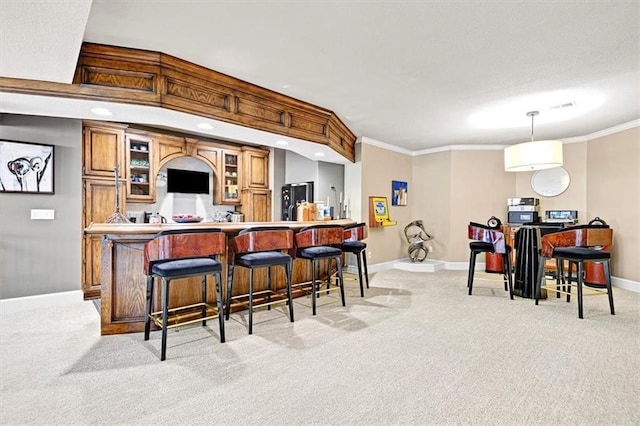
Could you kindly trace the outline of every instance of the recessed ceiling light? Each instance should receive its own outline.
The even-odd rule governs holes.
[[[317,157],[323,157],[326,155],[322,152],[316,152],[314,155]]]
[[[211,124],[204,122],[199,124],[198,123],[197,127],[204,130],[211,130],[214,128]]]
[[[110,116],[114,114],[109,110],[105,108],[99,107],[97,108],[95,108],[91,109],[91,112],[97,115],[106,116]]]
[[[290,86],[291,85],[285,84],[281,86],[283,89],[288,89]]]
[[[288,145],[288,142],[284,140],[280,140],[276,141],[276,144],[281,146],[285,146]]]

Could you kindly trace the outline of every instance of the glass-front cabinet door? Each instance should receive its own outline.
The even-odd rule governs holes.
[[[240,152],[238,151],[225,149],[223,151],[222,166],[222,177],[221,202],[223,204],[240,204],[240,194],[239,196],[241,170],[240,169]]]
[[[125,135],[126,142],[127,186],[127,200],[133,202],[155,202],[155,172],[151,163],[153,146],[151,138],[145,136],[130,134]]]

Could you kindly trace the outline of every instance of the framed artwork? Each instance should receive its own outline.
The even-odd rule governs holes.
[[[393,180],[392,183],[392,206],[407,206],[407,199],[408,195],[407,190],[407,182]]]
[[[54,194],[54,146],[5,140],[0,140],[0,192],[9,193]]]

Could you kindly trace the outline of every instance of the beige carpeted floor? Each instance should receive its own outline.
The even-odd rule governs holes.
[[[389,270],[375,274],[365,298],[359,298],[356,281],[348,282],[347,308],[341,307],[337,294],[321,298],[317,317],[310,316],[309,299],[298,299],[295,304],[296,323],[290,323],[283,309],[256,312],[253,336],[246,335],[246,315],[235,313],[227,324],[227,343],[219,344],[215,320],[206,328],[195,326],[169,332],[167,362],[158,361],[160,332],[153,333],[150,341],[144,343],[142,333],[100,337],[98,314],[92,302],[80,302],[59,308],[1,316],[0,331],[1,424],[434,424],[471,424],[510,425],[515,424],[640,425],[640,294],[614,288],[617,315],[610,316],[606,296],[585,299],[585,320],[578,320],[576,304],[554,298],[542,301],[538,307],[529,298],[510,301],[500,282],[476,281],[473,297],[466,294],[466,270],[423,273]]]

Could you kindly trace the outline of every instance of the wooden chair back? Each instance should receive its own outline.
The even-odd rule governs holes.
[[[357,224],[344,227],[343,240],[344,242],[353,241],[359,241],[368,238],[368,226],[364,223],[359,223]]]
[[[335,225],[316,225],[300,229],[295,235],[295,244],[296,248],[304,248],[318,246],[333,246],[340,247],[344,240],[344,232],[343,227]]]
[[[270,251],[292,250],[294,246],[294,232],[290,228],[282,227],[263,227],[261,228],[249,228],[242,231],[235,237],[229,241],[229,254],[228,259],[230,262],[235,254]]]
[[[154,263],[161,261],[189,258],[216,256],[226,252],[226,236],[220,229],[197,230],[173,230],[163,231],[159,233],[151,240],[144,245],[144,272],[148,276]]]
[[[552,257],[554,248],[559,247],[585,247],[608,246],[613,245],[613,230],[606,225],[586,225],[582,226],[577,226],[546,234],[541,237],[541,256],[549,258]]]

